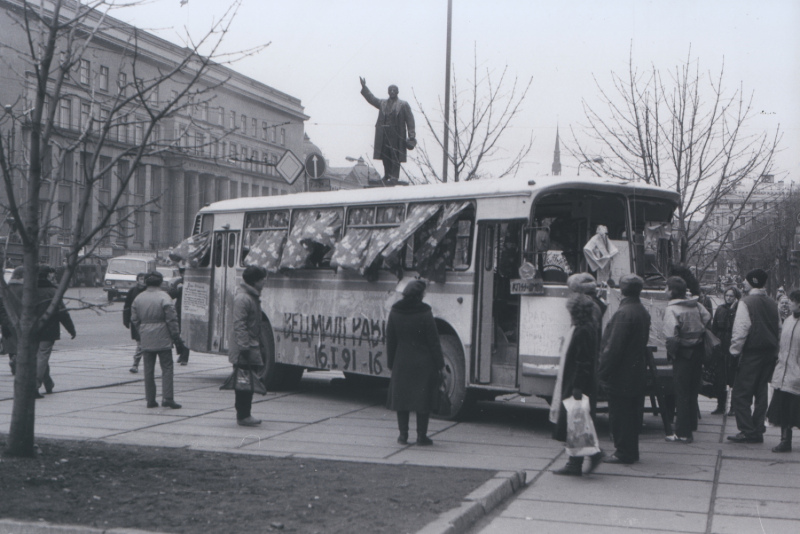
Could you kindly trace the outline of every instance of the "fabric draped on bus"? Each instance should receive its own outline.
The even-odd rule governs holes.
[[[371,268],[381,255],[384,259],[394,257],[402,248],[407,239],[413,235],[424,223],[430,219],[442,208],[442,204],[426,204],[414,206],[405,221],[397,227],[391,228],[351,228],[347,233],[336,245],[331,265],[359,272],[362,275],[373,274]]]
[[[419,274],[424,278],[440,283],[445,283],[447,266],[451,265],[455,250],[455,236],[450,235],[450,231],[458,219],[459,214],[470,206],[470,202],[451,202],[445,204],[442,214],[435,224],[428,228],[421,247],[416,250],[414,257],[414,263]]]
[[[196,268],[202,259],[210,250],[211,239],[210,238],[211,234],[210,230],[191,236],[175,246],[169,254],[170,259],[184,266],[188,265]]]
[[[287,231],[282,229],[280,230],[266,230],[261,232],[256,241],[250,248],[245,261],[246,265],[254,265],[263,267],[269,272],[275,273],[279,270],[282,254],[286,240]]]
[[[333,247],[342,225],[340,210],[316,210],[314,211],[302,211],[297,214],[293,227],[289,235],[281,257],[280,269],[299,269],[307,266],[312,255],[316,251],[327,251]]]

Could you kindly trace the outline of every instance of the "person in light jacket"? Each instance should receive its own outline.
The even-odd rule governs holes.
[[[444,367],[444,361],[436,325],[430,306],[422,301],[426,287],[425,281],[413,280],[404,288],[403,298],[392,306],[386,325],[387,365],[392,372],[388,392],[387,407],[397,412],[397,419],[399,431],[398,444],[408,444],[409,419],[411,410],[416,413],[417,445],[433,445],[432,441],[427,435],[429,419]]]
[[[180,350],[185,346],[181,338],[174,306],[172,300],[167,293],[161,290],[163,275],[157,271],[151,271],[145,278],[146,289],[136,297],[131,306],[131,324],[139,334],[144,366],[145,392],[148,409],[158,407],[156,400],[155,367],[156,358],[159,359],[162,372],[162,406],[178,410],[182,406],[174,401],[173,380],[174,365],[172,351],[173,344]]]
[[[726,438],[735,443],[763,443],[763,434],[765,430],[765,418],[768,405],[768,387],[777,359],[780,330],[780,317],[777,303],[767,295],[764,289],[769,275],[763,269],[755,269],[747,273],[745,280],[745,288],[748,293],[739,303],[734,321],[730,351],[731,355],[739,359],[738,370],[732,393],[732,404],[739,433]],[[751,413],[752,402],[756,403]]]
[[[790,302],[790,314],[784,319],[780,338],[778,360],[773,373],[771,384],[774,390],[772,399],[767,413],[767,417],[770,423],[781,427],[781,439],[779,444],[771,450],[775,452],[791,452],[792,427],[800,427],[800,290],[796,289],[789,293],[788,298]]]
[[[697,398],[699,393],[704,346],[703,339],[705,329],[710,323],[712,314],[693,296],[686,297],[687,285],[683,278],[671,275],[666,282],[670,299],[665,311],[663,329],[666,340],[667,355],[672,364],[676,414],[675,432],[665,437],[666,441],[690,443],[693,441],[693,432],[697,427]]]
[[[233,330],[234,334],[229,353],[229,362],[237,367],[254,371],[259,371],[263,365],[261,341],[262,317],[263,313],[261,306],[260,295],[266,281],[267,273],[264,268],[250,264],[245,269],[242,275],[242,281],[234,297],[233,310]],[[255,426],[261,424],[261,420],[252,417],[251,411],[253,391],[243,391],[235,390],[235,406],[237,417],[237,424],[241,426]]]

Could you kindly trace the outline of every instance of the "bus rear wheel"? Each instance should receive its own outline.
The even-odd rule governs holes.
[[[449,414],[437,414],[438,418],[453,420],[461,418],[465,415],[470,403],[466,402],[467,398],[464,353],[461,344],[455,335],[441,335],[440,340],[444,361],[444,376],[445,388],[450,398],[451,410]]]
[[[264,371],[262,380],[268,391],[290,390],[296,389],[303,375],[304,368],[282,364],[275,361],[275,350],[274,335],[270,323],[266,321],[262,323],[262,343],[265,348],[262,358],[264,363]]]

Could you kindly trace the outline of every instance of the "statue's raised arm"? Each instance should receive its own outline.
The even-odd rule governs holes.
[[[384,182],[390,185],[396,184],[399,178],[401,163],[407,161],[407,150],[416,147],[415,132],[415,122],[409,103],[398,99],[399,90],[396,85],[390,85],[388,89],[389,99],[377,99],[367,87],[365,78],[360,77],[361,88],[361,94],[370,104],[379,109],[379,113],[375,128],[375,137],[373,158],[383,160],[385,172]]]

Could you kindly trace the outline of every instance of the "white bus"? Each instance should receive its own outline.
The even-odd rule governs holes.
[[[608,279],[609,318],[621,298],[613,283],[624,273],[635,272],[646,280],[643,300],[653,315],[651,345],[664,348],[658,337],[665,304],[664,279],[672,255],[671,220],[679,198],[674,191],[621,180],[559,176],[313,193],[234,199],[217,202],[199,210],[192,238],[194,259],[185,274],[182,315],[183,332],[192,351],[226,354],[232,338],[232,299],[246,264],[263,265],[269,273],[261,301],[268,334],[267,380],[270,386],[289,388],[297,384],[304,370],[341,370],[347,378],[386,377],[385,326],[390,309],[407,280],[419,277],[429,280],[426,299],[435,314],[446,363],[446,380],[454,418],[474,399],[490,399],[509,392],[546,397],[552,395],[560,353],[570,322],[565,306],[567,275],[599,267],[584,248],[602,226],[606,246],[617,251],[599,277]]]

